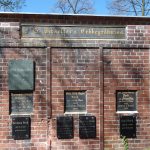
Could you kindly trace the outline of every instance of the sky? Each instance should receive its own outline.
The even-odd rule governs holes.
[[[26,0],[26,6],[22,8],[21,12],[36,13],[57,13],[53,11],[52,8],[54,6],[55,0]],[[94,0],[94,4],[95,12],[94,14],[99,15],[108,15],[108,11],[106,7],[106,1],[108,0]]]

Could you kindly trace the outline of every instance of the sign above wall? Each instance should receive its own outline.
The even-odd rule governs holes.
[[[125,39],[126,37],[126,35],[125,26],[59,26],[51,25],[53,26],[45,25],[22,25],[21,30],[22,39],[23,38],[40,38],[53,39],[57,40],[58,39]]]

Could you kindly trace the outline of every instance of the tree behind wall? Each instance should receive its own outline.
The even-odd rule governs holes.
[[[62,13],[66,13],[77,14],[87,14],[92,13],[94,12],[93,1],[94,0],[56,0],[56,4],[55,6],[56,10],[54,11],[58,11]]]
[[[126,15],[141,16],[148,16],[150,13],[150,0],[110,0],[108,1],[108,5],[107,7],[111,14],[120,15]]]
[[[5,11],[3,12],[10,11],[11,11],[11,12],[20,10],[25,4],[25,0],[0,0],[0,11]]]

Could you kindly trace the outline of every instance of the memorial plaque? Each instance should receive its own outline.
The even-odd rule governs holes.
[[[14,93],[11,93],[11,113],[17,114],[26,113],[31,113],[33,110],[33,94],[31,93],[20,93],[22,94],[16,93],[18,94]]]
[[[34,66],[33,61],[29,60],[10,60],[9,65],[8,75],[9,75],[8,83],[9,85],[9,90],[33,90],[34,88]]]
[[[136,117],[134,116],[121,116],[120,119],[120,135],[121,137],[125,136],[127,138],[136,138]]]
[[[41,24],[33,25],[22,24],[21,27],[21,32],[22,38],[42,38],[47,39],[45,38],[52,39],[56,39],[54,40],[61,39],[125,39],[126,37],[126,31],[125,26],[86,26],[72,26],[74,25],[68,26],[62,26],[54,25],[50,26],[46,25],[46,26]]]
[[[94,116],[80,116],[79,119],[79,135],[81,139],[96,138],[96,117]]]
[[[136,107],[137,93],[136,91],[117,91],[117,111],[136,111]]]
[[[65,112],[85,112],[86,110],[86,92],[84,91],[66,91],[65,94]]]
[[[21,140],[30,139],[30,118],[28,117],[13,117],[12,120],[12,135],[13,139],[17,140]]]
[[[57,135],[58,139],[69,139],[73,138],[73,117],[69,116],[59,116],[61,117],[57,117]]]

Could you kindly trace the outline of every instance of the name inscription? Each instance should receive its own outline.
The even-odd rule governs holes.
[[[11,113],[18,113],[16,114],[23,113],[31,113],[33,110],[33,95],[32,93],[28,93],[18,94],[12,93],[11,96]]]
[[[136,107],[137,93],[136,91],[118,91],[117,94],[117,111],[136,111]]]
[[[135,138],[136,136],[136,117],[134,116],[121,116],[120,121],[120,135],[121,137],[124,136],[127,138]]]
[[[65,94],[65,112],[85,112],[86,110],[86,92],[84,91],[66,91]]]
[[[41,38],[60,39],[124,39],[126,38],[125,33],[125,27],[123,26],[101,26],[97,27],[91,26],[53,26],[35,25],[22,25],[22,29],[21,32],[22,38]]]
[[[12,137],[16,140],[20,140],[29,139],[30,137],[30,118],[28,117],[13,117],[12,122]]]

